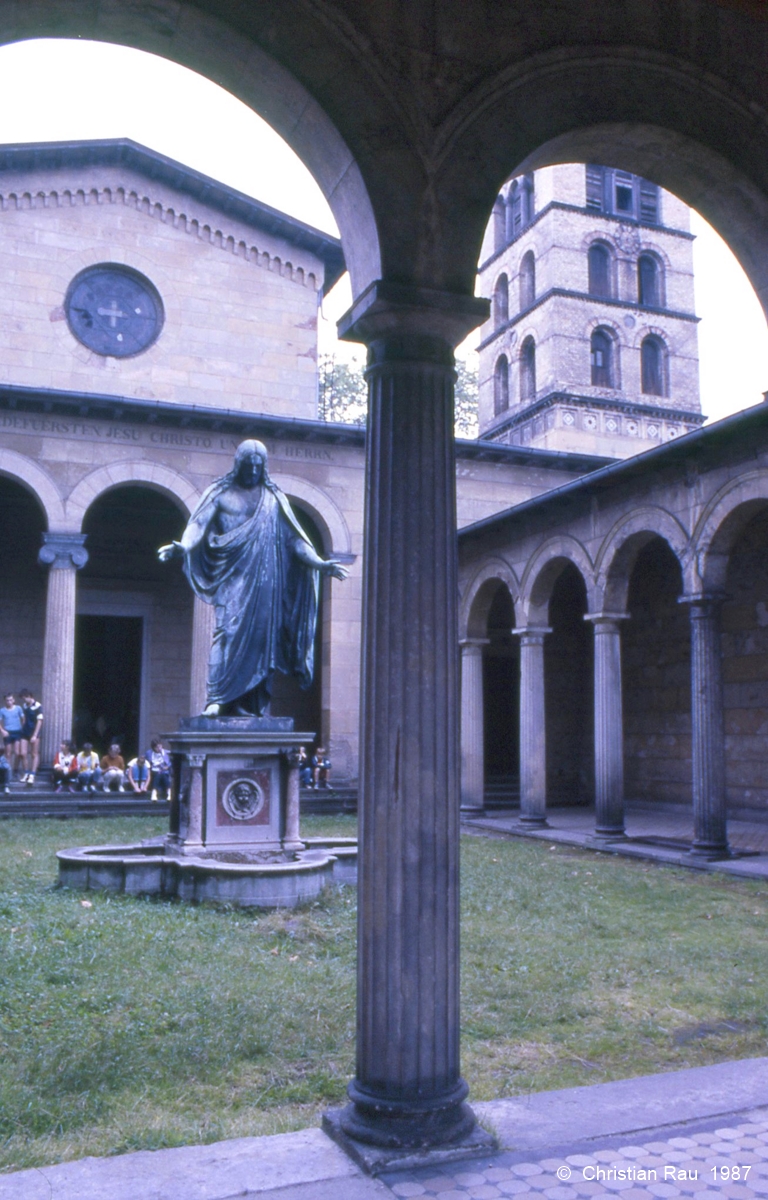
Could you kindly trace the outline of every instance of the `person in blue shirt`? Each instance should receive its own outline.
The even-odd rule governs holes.
[[[14,694],[10,693],[5,696],[4,706],[0,708],[0,734],[2,738],[8,763],[12,774],[15,767],[18,772],[20,765],[23,772],[24,766],[24,761],[21,751],[23,740],[24,715],[21,706],[16,705]]]
[[[129,762],[126,774],[126,780],[129,790],[133,790],[136,794],[146,794],[149,785],[150,777],[150,767],[146,755],[140,753],[138,756]]]

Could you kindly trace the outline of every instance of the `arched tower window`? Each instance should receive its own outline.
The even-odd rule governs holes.
[[[534,175],[530,173],[519,179],[514,180],[507,196],[506,225],[507,242],[513,241],[532,221],[534,213]]]
[[[502,354],[497,361],[494,372],[494,415],[498,416],[509,408],[509,364],[506,356]]]
[[[525,310],[534,303],[536,291],[535,280],[535,258],[532,250],[528,250],[521,260],[519,280],[519,293],[520,309]]]
[[[497,280],[494,291],[493,304],[493,310],[494,328],[498,329],[508,321],[509,317],[509,291],[508,278],[506,274],[501,274]]]
[[[611,256],[608,248],[604,243],[596,242],[589,247],[588,256],[588,289],[591,296],[602,298],[610,298],[612,293],[611,280]]]
[[[641,345],[641,387],[644,394],[660,396],[666,395],[665,378],[665,348],[660,338],[650,335],[645,338]]]
[[[494,251],[498,253],[506,244],[506,205],[502,196],[498,196],[493,208],[493,225]]]
[[[522,402],[536,399],[536,349],[533,337],[529,336],[522,343],[520,354],[520,398]]]
[[[649,254],[643,254],[638,261],[638,296],[640,305],[644,307],[658,308],[662,306],[661,289],[661,274],[659,264],[655,257]]]
[[[614,349],[612,339],[605,329],[597,329],[591,334],[590,345],[591,381],[593,386],[611,388],[615,386],[614,381],[615,372],[614,365]]]

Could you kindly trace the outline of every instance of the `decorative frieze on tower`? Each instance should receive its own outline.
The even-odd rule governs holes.
[[[481,294],[492,300],[491,318],[482,329],[479,350],[479,411],[481,438],[518,445],[625,457],[695,429],[706,419],[700,412],[697,339],[689,210],[679,199],[648,181],[625,172],[597,165],[567,164],[541,169],[509,182],[500,194],[486,233],[479,274]]]

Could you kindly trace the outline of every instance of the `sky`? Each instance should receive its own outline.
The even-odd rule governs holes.
[[[0,46],[0,143],[129,137],[322,230],[339,235],[333,216],[317,184],[292,150],[260,117],[224,89],[187,69],[155,55],[106,43],[45,39]],[[768,387],[768,326],[752,288],[729,248],[697,213],[692,213],[696,310],[700,318],[699,343],[702,411],[713,420],[758,402]],[[335,322],[352,302],[346,275],[323,302],[319,333],[321,352],[364,361],[364,348],[335,343]],[[471,335],[457,353],[470,360],[476,335]],[[97,101],[100,96],[109,96],[109,104]]]

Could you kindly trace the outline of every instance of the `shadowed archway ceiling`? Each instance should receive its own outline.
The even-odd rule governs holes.
[[[482,232],[500,183],[521,166],[591,157],[647,175],[701,210],[728,240],[764,301],[768,295],[768,255],[763,245],[768,224],[768,4],[758,0],[194,0],[132,0],[39,0],[29,5],[0,0],[0,38],[74,35],[124,42],[176,59],[221,83],[261,112],[303,157],[328,196],[342,231],[357,293],[376,277],[467,294],[471,292]]]

